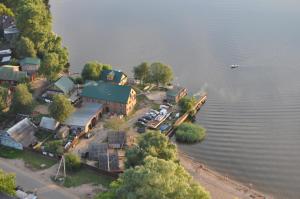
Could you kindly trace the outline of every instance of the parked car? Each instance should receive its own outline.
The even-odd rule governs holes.
[[[146,129],[145,127],[139,127],[137,130],[138,133],[145,133]]]
[[[88,139],[90,138],[95,134],[90,132],[85,134],[85,138]]]
[[[160,131],[163,132],[168,130],[171,126],[168,124],[164,124],[160,126]]]
[[[146,123],[139,121],[136,123],[136,125],[141,126],[146,126]]]
[[[144,116],[142,119],[149,121],[151,121],[153,118],[153,116]]]
[[[152,112],[156,114],[157,116],[159,113],[159,111],[152,109],[151,108],[150,113]]]
[[[149,121],[147,119],[143,118],[139,118],[138,121],[141,122],[148,123]]]

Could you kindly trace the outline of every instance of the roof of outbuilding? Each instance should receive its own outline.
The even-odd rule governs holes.
[[[64,94],[68,94],[75,86],[74,82],[68,77],[64,76],[62,77],[53,84],[62,91],[63,91]]]
[[[58,127],[59,123],[60,122],[58,122],[53,118],[46,117],[42,117],[41,121],[39,126],[42,128],[49,130],[54,130]]]
[[[20,64],[21,66],[29,64],[32,65],[40,65],[41,61],[39,58],[27,57],[23,59],[20,61]]]
[[[123,74],[125,76],[126,76],[123,72],[115,70],[102,70],[100,76],[100,80],[107,82],[121,83],[119,82],[121,82]],[[110,75],[112,78],[112,80],[109,79]]]
[[[126,141],[126,132],[109,132],[108,135],[108,143],[111,144],[117,144],[124,145]]]
[[[34,135],[36,130],[37,130],[36,126],[27,118],[25,118],[6,131],[9,135],[12,138],[17,142],[22,144],[25,147],[27,147],[35,141],[36,139]]]
[[[102,108],[102,104],[94,103],[86,103],[88,104],[84,104],[81,108],[78,109],[73,113],[71,115],[63,124],[73,126],[85,126]]]
[[[0,68],[0,80],[5,80],[18,81],[22,79],[27,77],[27,73],[22,71],[17,71],[13,69],[15,68],[7,66],[3,66],[1,67]]]
[[[118,85],[102,82],[99,83],[95,82],[89,82],[84,88],[81,95],[84,97],[92,98],[102,100],[113,102],[115,102],[125,104],[128,102],[132,88],[129,86],[124,86]]]

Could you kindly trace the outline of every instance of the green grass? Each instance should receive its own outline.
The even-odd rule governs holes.
[[[110,183],[114,180],[114,178],[102,175],[98,173],[97,172],[82,168],[78,171],[77,172],[67,173],[67,176],[63,185],[66,187],[75,187],[79,186],[83,184],[90,184],[103,185],[104,187],[108,187]]]
[[[9,147],[0,146],[0,157],[2,157],[8,159],[22,159],[29,168],[36,170],[45,169],[50,167],[57,163],[57,161],[55,160],[49,159],[45,157],[42,155],[32,152],[28,151],[24,151],[8,148]],[[43,165],[44,163],[45,167],[41,168],[42,163]]]

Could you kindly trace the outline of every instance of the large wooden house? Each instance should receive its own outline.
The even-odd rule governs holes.
[[[99,83],[95,82],[91,82],[86,85],[85,86],[81,94],[83,102],[95,102],[99,103],[103,105],[104,111],[119,114],[128,115],[133,110],[135,105],[136,105],[136,92],[129,86],[123,86],[109,83],[101,82]]]

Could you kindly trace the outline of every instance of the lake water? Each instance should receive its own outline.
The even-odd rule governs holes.
[[[300,53],[300,1],[292,0],[166,0],[63,0],[55,1],[51,1],[55,31],[63,37],[64,43],[69,49],[72,68],[72,72],[79,72],[86,61],[95,60],[110,64],[129,73],[133,67],[143,61],[159,61],[172,65],[176,74],[175,82],[186,87],[193,93],[208,91],[208,101],[197,117],[198,122],[207,128],[207,139],[199,145],[181,145],[180,148],[192,156],[206,163],[211,167],[246,184],[252,183],[255,188],[280,198],[300,199]],[[230,64],[240,64],[238,69],[230,69]]]

